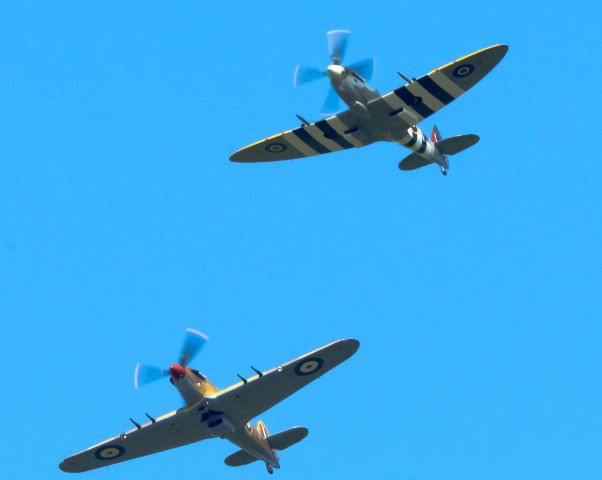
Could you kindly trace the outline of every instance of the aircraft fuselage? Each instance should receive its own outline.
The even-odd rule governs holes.
[[[210,401],[204,398],[217,392],[217,388],[201,373],[189,367],[185,367],[180,370],[171,366],[171,381],[189,407],[195,406],[199,411],[204,411],[203,420],[210,434],[215,437],[225,439],[230,441],[255,458],[265,463],[268,468],[280,468],[278,456],[270,447],[267,440],[269,433],[264,423],[260,420],[255,428],[250,422],[242,423],[231,420],[226,413],[214,410]]]
[[[431,162],[437,163],[444,172],[450,166],[445,155],[441,154],[434,144],[416,125],[418,119],[412,119],[413,126],[406,129],[407,117],[410,113],[402,109],[393,115],[389,112],[387,116],[383,117],[376,108],[372,107],[371,102],[376,105],[375,101],[381,99],[381,94],[376,90],[370,87],[364,79],[350,68],[337,65],[330,65],[327,70],[331,84],[339,96],[349,107],[352,111],[372,124],[374,131],[379,133],[375,139],[393,142],[408,148]],[[404,128],[400,131],[397,124],[403,124],[397,121],[397,115],[404,115]],[[374,129],[374,124],[379,128]]]

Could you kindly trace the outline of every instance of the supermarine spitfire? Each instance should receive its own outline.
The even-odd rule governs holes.
[[[64,460],[59,467],[66,472],[83,472],[211,438],[227,439],[241,449],[227,457],[224,462],[230,466],[241,466],[257,461],[263,462],[270,474],[281,465],[276,451],[285,449],[306,437],[309,431],[303,427],[295,427],[271,436],[264,423],[260,420],[255,427],[250,421],[352,356],[359,347],[359,341],[351,339],[339,340],[265,372],[252,368],[257,374],[249,378],[240,377],[241,382],[220,390],[202,374],[188,365],[205,344],[207,337],[199,331],[188,328],[179,361],[166,370],[155,367],[136,365],[134,382],[136,387],[167,376],[179,392],[185,403],[184,407],[157,418],[147,415],[149,421],[141,425],[130,418],[135,428],[97,444]]]
[[[407,82],[404,86],[383,95],[369,86],[362,74],[369,78],[373,71],[373,61],[369,59],[347,66],[340,65],[346,52],[349,36],[349,30],[334,30],[327,33],[331,64],[324,70],[297,66],[293,83],[297,85],[328,76],[332,87],[322,110],[328,117],[312,124],[298,115],[302,123],[300,127],[268,138],[241,149],[230,157],[231,161],[248,163],[287,160],[327,153],[355,147],[362,147],[377,141],[386,141],[403,145],[414,152],[398,163],[401,170],[413,170],[433,163],[439,166],[444,176],[450,167],[448,157],[464,150],[478,142],[479,136],[472,134],[462,135],[443,139],[435,126],[429,139],[416,125],[454,100],[477,83],[499,63],[508,50],[508,45],[497,45],[483,49],[436,69],[417,79],[411,79],[399,74]],[[336,109],[337,97],[343,100],[350,109],[335,115],[329,115]]]

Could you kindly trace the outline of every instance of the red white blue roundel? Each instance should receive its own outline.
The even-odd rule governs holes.
[[[321,369],[324,363],[322,359],[318,357],[311,357],[301,362],[296,366],[294,371],[298,375],[303,376],[311,374]]]
[[[103,447],[99,447],[94,453],[95,457],[100,460],[111,460],[117,458],[121,456],[125,453],[125,449],[118,445],[108,445]]]
[[[474,71],[474,66],[471,64],[464,64],[459,66],[454,69],[453,74],[455,77],[460,78],[467,76]]]

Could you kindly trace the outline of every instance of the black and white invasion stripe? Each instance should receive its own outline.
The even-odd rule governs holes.
[[[349,127],[342,122],[336,115],[309,125],[305,125],[296,129],[284,133],[282,138],[295,148],[306,156],[328,153],[350,148],[363,146],[363,143],[355,136],[349,132]]]
[[[398,116],[409,125],[414,125],[451,102],[465,91],[442,72],[436,70],[430,74],[424,76],[383,96],[383,98],[392,109],[392,114]]]

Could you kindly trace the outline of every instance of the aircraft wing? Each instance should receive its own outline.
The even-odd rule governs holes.
[[[92,446],[65,459],[60,465],[61,470],[73,473],[86,471],[110,465],[192,443],[210,437],[207,430],[199,428],[198,414],[195,409],[185,408],[162,416],[151,422],[141,425],[140,429],[136,428]]]
[[[225,412],[234,421],[248,421],[270,408],[349,358],[359,349],[359,341],[351,339],[346,339],[334,342],[273,369],[264,372],[261,376],[257,375],[248,379],[246,383],[241,382],[219,392],[212,398],[208,398],[211,402],[211,409]]]
[[[348,110],[337,115],[275,135],[243,148],[231,155],[230,161],[248,163],[288,160],[333,152],[354,147],[360,147],[373,142],[358,127],[358,118],[356,114]]]
[[[396,116],[406,123],[408,127],[418,123],[451,102],[472,87],[493,69],[501,60],[508,50],[508,45],[496,45],[478,51],[439,68],[383,96],[375,102],[384,101],[391,110],[390,116]]]

